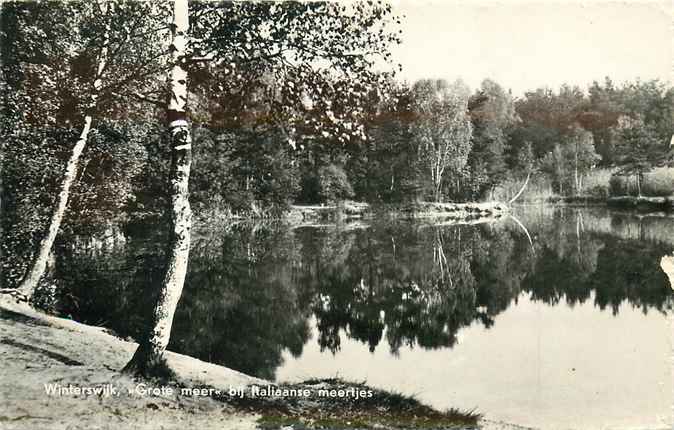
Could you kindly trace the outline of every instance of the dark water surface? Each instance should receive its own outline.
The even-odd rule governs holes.
[[[591,209],[520,208],[515,212],[530,236],[512,219],[476,226],[447,226],[405,222],[288,229],[240,224],[218,234],[200,235],[194,241],[186,285],[176,316],[170,349],[261,377],[285,381],[337,375],[413,395],[437,407],[476,408],[489,418],[542,428],[671,428],[673,393],[671,357],[672,327],[669,320],[673,292],[659,262],[674,251],[674,218],[634,215]],[[142,329],[152,298],[147,292],[161,274],[161,239],[152,235],[153,228],[134,235],[123,248],[76,252],[62,248],[57,258],[57,278],[66,293],[61,298],[62,311],[83,322],[107,326],[122,336],[135,337]]]

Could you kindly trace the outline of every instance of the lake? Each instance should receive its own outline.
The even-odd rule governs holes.
[[[662,257],[674,253],[674,218],[631,214],[592,209],[540,207],[517,207],[512,217],[488,224],[455,226],[418,222],[363,223],[289,228],[239,223],[221,232],[195,235],[186,285],[175,319],[170,349],[267,379],[290,381],[337,376],[413,395],[438,408],[476,409],[490,419],[548,429],[671,429],[674,385],[672,374],[672,288],[660,265]],[[55,273],[60,292],[57,305],[61,312],[85,323],[106,326],[122,337],[136,337],[142,330],[153,299],[148,289],[161,278],[162,241],[153,227],[132,230],[125,247],[82,251],[59,245]]]

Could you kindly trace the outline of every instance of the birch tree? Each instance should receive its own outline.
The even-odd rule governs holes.
[[[466,165],[471,146],[472,127],[468,112],[468,93],[466,88],[459,83],[451,86],[444,80],[419,80],[412,89],[413,99],[413,108],[416,118],[412,126],[412,135],[417,144],[420,160],[431,182],[431,193],[434,200],[440,202],[444,196],[442,192],[444,182],[450,174],[457,180]]]
[[[3,132],[3,140],[19,142],[24,147],[7,149],[20,158],[30,157],[27,140],[49,135],[43,130],[52,130],[63,136],[78,127],[77,138],[68,155],[58,186],[57,195],[37,247],[17,288],[13,293],[31,299],[46,269],[50,254],[63,223],[81,172],[82,160],[97,121],[127,117],[134,109],[128,106],[119,110],[119,100],[127,98],[129,94],[147,87],[145,79],[165,67],[161,64],[162,50],[152,47],[162,30],[153,25],[150,10],[160,8],[143,3],[121,0],[101,0],[97,2],[3,4],[3,12],[7,7],[7,21],[13,22],[17,30],[15,37],[4,37],[13,43],[12,49],[3,50],[3,63],[8,61],[13,64],[12,90],[23,96],[14,107],[19,113],[12,118],[2,118],[12,123]],[[15,162],[17,157],[8,157]],[[38,144],[34,150],[41,150]]]
[[[189,180],[191,161],[191,133],[186,114],[188,90],[188,75],[183,65],[187,52],[187,35],[189,28],[188,0],[175,0],[173,4],[172,38],[171,43],[171,68],[169,80],[169,95],[167,107],[167,118],[171,149],[170,194],[171,201],[166,272],[152,316],[152,328],[145,335],[131,360],[125,367],[124,371],[145,375],[154,375],[171,374],[165,362],[164,353],[168,345],[174,316],[182,291],[187,270],[190,247],[190,235],[192,214],[189,202]]]
[[[572,128],[570,135],[567,139],[568,151],[570,151],[573,165],[574,177],[574,191],[576,195],[580,195],[583,189],[582,182],[583,176],[595,166],[602,158],[595,152],[594,139],[592,133],[576,126]]]
[[[89,103],[86,107],[86,113],[83,119],[83,123],[79,138],[74,145],[69,159],[66,166],[65,172],[57,199],[56,206],[50,220],[46,234],[41,241],[37,252],[27,274],[18,287],[18,293],[29,299],[32,297],[40,279],[44,275],[49,257],[57,234],[61,225],[68,203],[70,191],[78,171],[80,158],[85,147],[92,123],[92,117],[103,82],[103,72],[106,66],[108,57],[110,26],[109,21],[109,12],[114,8],[114,4],[104,1],[99,3],[100,13],[106,17],[106,22],[101,49],[97,57],[97,65],[92,87]]]

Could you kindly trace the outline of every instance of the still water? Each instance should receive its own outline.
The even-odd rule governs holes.
[[[475,409],[489,418],[538,428],[573,429],[671,428],[673,404],[671,290],[666,274],[660,268],[661,258],[674,252],[674,218],[635,215],[591,209],[520,208],[515,212],[522,226],[508,218],[492,224],[461,226],[403,222],[296,228],[238,225],[221,232],[199,235],[194,242],[185,289],[176,316],[170,349],[261,377],[285,381],[337,376],[412,395],[439,408]],[[161,239],[148,234],[134,233],[125,248],[78,252],[62,247],[57,259],[57,277],[65,292],[60,299],[61,311],[87,323],[107,326],[122,336],[135,337],[141,330],[152,298],[146,291],[161,275]]]

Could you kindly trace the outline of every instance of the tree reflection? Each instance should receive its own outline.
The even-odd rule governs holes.
[[[396,353],[402,345],[427,348],[450,347],[456,343],[458,330],[475,322],[491,328],[497,315],[505,310],[525,292],[533,299],[552,305],[563,303],[573,306],[592,299],[599,310],[609,309],[616,315],[624,302],[644,310],[653,309],[664,312],[671,306],[666,276],[659,268],[660,258],[672,250],[673,246],[648,240],[648,222],[639,218],[618,216],[622,235],[631,235],[626,240],[596,226],[606,222],[577,210],[545,214],[545,219],[530,220],[535,239],[533,252],[515,227],[503,224],[478,227],[422,227],[403,224],[337,234],[349,240],[349,254],[342,264],[334,264],[334,259],[322,260],[318,252],[310,256],[316,277],[307,276],[318,297],[314,304],[321,348],[337,352],[343,335],[365,343],[372,352],[383,337],[387,339],[391,352]],[[667,228],[674,228],[673,219]]]
[[[310,338],[310,321],[315,318],[320,349],[338,353],[344,336],[359,341],[373,351],[384,341],[394,355],[404,346],[427,348],[453,347],[461,328],[478,323],[487,328],[499,323],[497,317],[524,294],[547,304],[574,306],[591,300],[597,308],[617,314],[626,302],[645,311],[666,312],[671,306],[671,293],[666,275],[659,267],[662,256],[673,254],[674,244],[667,241],[674,229],[674,218],[656,219],[572,209],[517,214],[533,237],[533,249],[517,225],[509,222],[478,226],[433,226],[400,222],[357,229],[276,228],[245,225],[203,235],[194,243],[185,291],[177,312],[170,349],[272,380],[285,350],[298,357]],[[161,242],[148,236],[127,242],[126,248],[95,253],[59,246],[55,275],[65,294],[60,299],[60,311],[88,323],[103,324],[122,335],[136,337],[145,323],[143,310],[152,299],[145,296],[145,284],[156,281],[160,256],[152,244]]]

